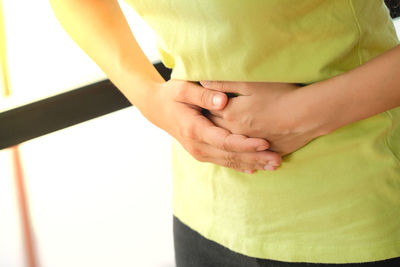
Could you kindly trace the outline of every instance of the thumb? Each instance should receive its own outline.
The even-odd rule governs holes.
[[[184,86],[180,91],[176,100],[185,103],[195,105],[208,110],[222,110],[226,106],[228,99],[227,95],[221,92],[216,91],[194,84],[191,86]]]

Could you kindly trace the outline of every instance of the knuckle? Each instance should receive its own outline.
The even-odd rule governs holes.
[[[192,148],[191,146],[190,153],[195,159],[200,160],[203,158],[203,154],[202,150],[198,148],[193,146]]]
[[[233,113],[228,111],[225,111],[223,114],[223,119],[229,122],[231,122],[235,120],[235,117]]]
[[[196,138],[196,134],[194,125],[191,125],[191,126],[183,128],[180,129],[180,134],[184,139],[195,140]]]
[[[225,151],[229,151],[230,146],[229,143],[229,135],[230,137],[229,133],[228,133],[224,136],[223,141],[220,148]]]
[[[185,100],[187,96],[187,91],[186,86],[182,83],[178,83],[176,86],[176,96],[175,94],[176,100],[181,101]]]
[[[215,87],[217,90],[221,90],[225,89],[225,83],[223,82],[216,81],[215,83]]]
[[[193,145],[191,146],[189,146],[188,151],[192,156],[192,157],[198,161],[203,162],[207,161],[206,160],[206,157],[204,151],[201,149]]]
[[[206,89],[202,89],[200,93],[200,103],[201,103],[206,107],[212,103],[210,103],[211,101],[211,93]]]
[[[198,150],[195,146],[194,144],[190,144],[186,145],[186,150],[193,156],[197,156]]]
[[[240,164],[238,155],[234,153],[229,153],[225,158],[225,166],[230,167],[228,168],[238,169],[240,168]]]
[[[210,81],[209,83],[208,81],[208,86],[209,84],[208,88],[211,88],[215,90],[223,90],[224,88],[224,82],[218,81]]]

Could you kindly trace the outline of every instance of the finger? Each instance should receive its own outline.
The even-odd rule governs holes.
[[[242,101],[247,97],[245,96],[242,96],[238,97],[229,99],[227,104],[226,105],[223,110],[210,110],[209,113],[217,117],[224,118],[227,113],[234,113],[241,114],[241,109],[240,105],[244,103],[246,103]]]
[[[221,150],[232,152],[248,152],[261,151],[265,150],[269,148],[269,144],[266,139],[256,138],[250,138],[243,135],[232,134],[227,130],[216,126],[209,120],[203,116],[199,114],[199,118],[196,123],[196,129],[194,129],[197,134],[197,138],[202,142],[218,148]]]
[[[247,95],[246,84],[245,82],[227,81],[200,81],[200,83],[203,87],[221,92],[228,93],[234,93],[238,95]]]
[[[203,160],[217,164],[223,166],[248,173],[248,171],[259,170],[276,170],[279,165],[281,164],[282,160],[278,153],[270,151],[254,152],[246,152],[242,153],[234,152],[230,152],[224,151],[208,145],[203,145],[203,151],[207,152],[203,154]]]
[[[194,83],[190,83],[186,82],[181,84],[178,88],[177,96],[175,100],[179,102],[195,105],[208,110],[219,110],[224,108],[227,103],[228,98],[226,94],[200,86]]]

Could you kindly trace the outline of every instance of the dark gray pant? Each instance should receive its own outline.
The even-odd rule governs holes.
[[[362,267],[379,266],[383,267],[392,266],[400,266],[400,258],[396,258],[383,261],[362,263],[340,264],[305,263],[297,263],[283,262],[249,257],[241,254],[236,253],[214,242],[203,237],[199,234],[188,227],[175,217],[174,216],[173,221],[174,242],[176,265],[178,267],[302,267],[306,266],[321,267]]]

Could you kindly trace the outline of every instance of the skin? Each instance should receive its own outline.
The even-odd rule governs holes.
[[[201,114],[201,109],[214,110],[220,110],[224,108],[227,102],[227,96],[222,93],[205,88],[192,82],[176,80],[164,81],[157,71],[146,57],[134,38],[117,1],[113,0],[50,0],[53,11],[63,27],[70,36],[95,63],[104,71],[107,76],[127,98],[151,122],[165,131],[178,140],[196,160],[210,162],[251,174],[255,170],[274,170],[281,164],[281,158],[279,154],[268,150],[269,144],[265,139],[253,138],[238,134],[233,134],[227,130],[216,126],[209,120]]]
[[[210,162],[251,174],[256,170],[275,170],[281,163],[281,157],[293,152],[319,136],[327,134],[345,125],[368,117],[400,105],[400,48],[396,47],[371,61],[355,69],[330,79],[300,88],[295,84],[275,83],[212,82],[202,82],[202,86],[186,81],[174,80],[164,81],[143,53],[132,34],[117,1],[111,0],[49,0],[54,12],[61,24],[74,41],[96,62],[109,78],[128,99],[150,121],[176,138],[191,155],[199,161]],[[242,95],[228,100],[225,92],[233,92]],[[201,109],[210,110],[208,118],[202,114]]]
[[[297,150],[319,136],[326,135],[343,126],[400,106],[400,44],[386,52],[364,64],[352,70],[332,78],[303,87],[285,84],[241,82],[216,82],[202,81],[201,83],[204,87],[222,92],[233,92],[240,95],[231,99],[228,104],[223,110],[210,112],[209,119],[217,125],[228,129],[232,132],[250,136],[264,138],[270,142],[270,149],[284,156]]]
[[[303,119],[304,111],[296,98],[292,99],[292,93],[302,88],[299,85],[282,83],[246,82],[201,82],[203,86],[223,92],[232,92],[240,96],[232,98],[224,109],[219,111],[211,111],[207,117],[215,124],[231,131],[232,132],[249,136],[264,138],[270,142],[270,150],[277,151],[282,157],[302,147],[316,137],[323,134],[319,129],[318,125],[311,121],[307,125]],[[295,127],[296,123],[303,121],[298,128]]]

